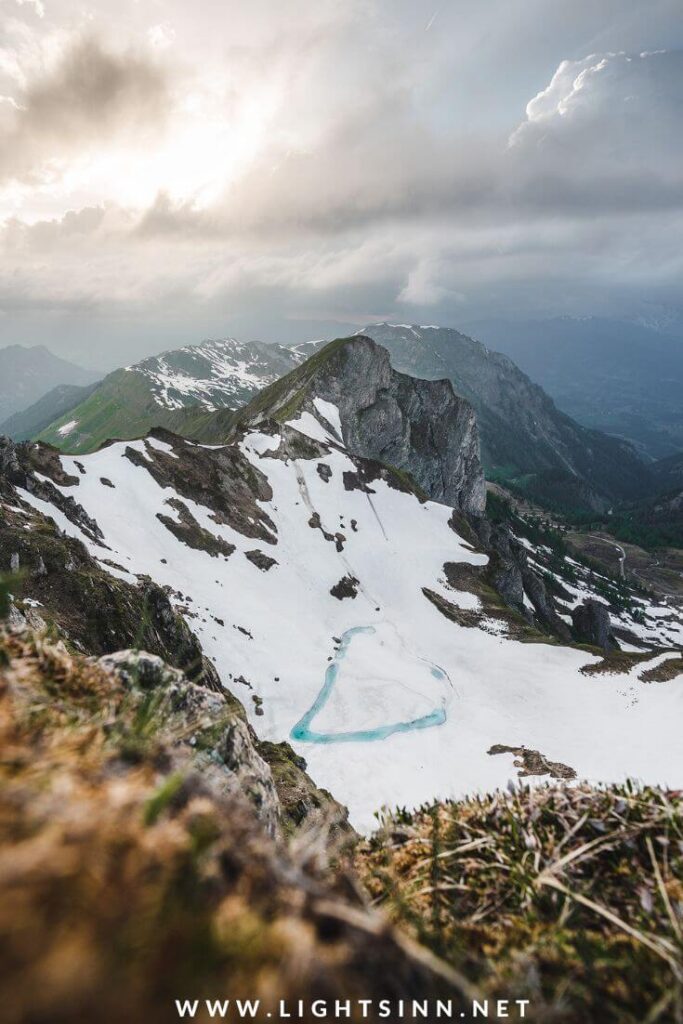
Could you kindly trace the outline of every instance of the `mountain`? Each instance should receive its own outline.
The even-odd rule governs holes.
[[[457,392],[467,398],[476,412],[482,443],[482,456],[487,475],[512,483],[546,505],[569,509],[591,508],[604,510],[614,502],[638,497],[645,492],[648,473],[630,445],[579,425],[558,409],[542,388],[535,384],[507,357],[452,329],[429,326],[381,324],[368,325],[361,333],[370,336],[390,352],[393,365],[399,370],[429,379],[448,377]]]
[[[579,426],[556,408],[550,399],[505,357],[452,330],[379,324],[368,327],[364,333],[386,346],[397,369],[431,380],[447,377],[475,409],[481,434],[483,461],[488,474],[516,486],[552,508],[605,511],[618,501],[639,499],[647,490],[647,471],[628,444]],[[232,339],[179,349],[114,372],[81,403],[65,411],[47,427],[32,435],[74,454],[92,450],[111,437],[130,438],[140,436],[153,426],[162,426],[203,441],[222,440],[221,430],[231,424],[231,413],[248,402],[262,388],[286,374],[324,346],[325,342],[312,342],[288,348],[256,342],[240,343]]]
[[[74,453],[92,450],[111,437],[132,438],[143,434],[155,425],[173,425],[180,411],[192,407],[198,416],[222,408],[233,409],[247,402],[257,391],[301,362],[304,356],[278,345],[271,345],[256,341],[244,343],[229,339],[220,341],[210,341],[166,352],[113,372],[81,402],[65,411],[37,433],[39,438]]]
[[[99,385],[99,381],[89,385],[59,385],[48,392],[26,409],[15,413],[2,423],[0,423],[0,435],[7,435],[16,440],[28,440],[49,426],[55,419],[59,418],[88,398]]]
[[[90,384],[97,379],[96,373],[82,368],[55,355],[42,345],[28,348],[18,345],[0,348],[0,423],[13,414],[29,407],[57,385],[74,385],[81,386]]]
[[[683,450],[683,332],[678,321],[676,336],[640,323],[592,317],[578,318],[563,317],[551,319],[526,321],[490,320],[467,325],[477,338],[507,355],[549,393],[561,409],[584,425],[629,439],[647,456],[657,459]]]
[[[194,434],[197,439],[212,443],[225,441],[267,419],[283,424],[296,415],[325,418],[325,409],[333,410],[331,423],[337,437],[355,453],[408,474],[409,479],[431,497],[466,511],[481,515],[485,502],[485,485],[481,466],[478,431],[472,407],[456,395],[448,381],[424,381],[393,371],[387,351],[364,336],[336,340],[315,353],[305,363],[259,393],[248,405],[236,412],[209,417]]]
[[[675,454],[657,461],[650,467],[659,493],[663,494],[676,489],[683,490],[683,452],[679,452]]]
[[[90,454],[70,457],[44,445],[4,443],[0,447],[0,569],[16,573],[15,615],[41,619],[73,646],[100,654],[132,644],[136,629],[147,647],[174,631],[177,668],[244,706],[251,735],[264,751],[288,743],[285,777],[306,759],[308,777],[349,807],[351,825],[368,830],[381,806],[409,806],[507,785],[518,749],[539,755],[530,761],[542,775],[548,763],[591,780],[683,781],[679,688],[665,682],[680,672],[683,616],[677,608],[634,592],[564,554],[559,538],[537,526],[484,516],[476,430],[471,408],[446,382],[413,381],[390,367],[387,354],[365,337],[333,342],[231,417],[223,410],[209,414],[221,427],[230,419],[226,444],[205,445],[160,429],[135,442],[115,441]],[[213,751],[222,732],[210,733],[204,711],[200,748]]]
[[[683,549],[683,452],[654,462],[650,467],[652,482],[649,495],[644,499],[623,505],[610,516],[607,528],[621,540],[638,544],[650,550],[665,548]]]

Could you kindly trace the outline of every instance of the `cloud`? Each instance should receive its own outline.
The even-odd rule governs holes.
[[[414,81],[391,78],[376,83],[361,103],[354,91],[346,102],[331,103],[312,134],[299,144],[291,131],[269,133],[267,143],[234,181],[220,191],[211,207],[197,211],[189,200],[160,195],[140,225],[141,234],[216,236],[342,235],[347,231],[394,221],[408,230],[436,219],[466,224],[505,224],[554,217],[628,216],[647,210],[654,212],[683,208],[683,114],[677,98],[683,93],[683,51],[630,54],[607,53],[561,63],[548,85],[527,104],[526,116],[505,141],[435,131],[416,103]],[[296,90],[287,97],[291,120],[295,119],[303,101]]]
[[[683,113],[680,102],[683,91],[683,51],[595,54],[578,61],[562,61],[547,87],[527,103],[526,118],[509,137],[509,153],[512,171],[521,194],[530,199],[534,191],[540,206],[594,210],[641,210],[683,206]]]
[[[270,319],[324,309],[331,319],[364,322],[370,309],[389,317],[451,322],[497,312],[579,312],[623,304],[636,291],[682,293],[683,164],[682,53],[618,52],[633,39],[676,41],[675,3],[653,0],[644,36],[641,0],[582,0],[549,15],[546,0],[527,0],[518,13],[507,0],[442,5],[427,32],[430,13],[406,0],[294,0],[285,6],[272,0],[207,0],[197,9],[175,0],[153,5],[92,0],[85,29],[68,0],[51,0],[42,23],[31,9],[0,62],[0,178],[22,181],[5,187],[6,226],[0,229],[0,305],[24,315],[30,308],[104,310],[116,323],[124,316],[193,323],[200,337],[209,309],[231,318],[258,309]],[[623,18],[625,30],[618,39],[613,27]]]
[[[23,86],[3,104],[0,122],[0,179],[40,180],[54,172],[67,157],[95,150],[98,146],[111,144],[112,140],[132,141],[141,134],[158,130],[168,112],[169,100],[165,76],[161,68],[141,53],[131,50],[121,53],[109,52],[96,37],[79,35],[68,42],[51,64],[39,68],[27,76]]]
[[[26,5],[33,8],[37,16],[42,19],[45,15],[45,8],[41,0],[16,0],[16,3],[20,6]]]

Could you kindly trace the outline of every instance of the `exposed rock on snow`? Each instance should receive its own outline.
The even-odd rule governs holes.
[[[610,617],[607,607],[603,602],[590,598],[572,610],[572,620],[575,633],[579,640],[596,646],[606,651],[618,649],[618,645],[611,630]]]
[[[519,769],[517,774],[519,778],[527,778],[533,776],[544,776],[548,775],[555,779],[573,779],[577,777],[577,772],[572,768],[562,763],[549,760],[543,754],[536,750],[531,750],[523,746],[515,747],[496,744],[488,750],[489,755],[510,754],[515,755],[514,766]]]

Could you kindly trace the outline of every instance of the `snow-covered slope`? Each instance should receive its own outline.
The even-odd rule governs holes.
[[[131,443],[116,443],[84,457],[57,456],[32,490],[17,487],[14,502],[31,530],[33,510],[49,516],[68,534],[80,538],[108,573],[131,580],[143,573],[167,588],[176,607],[183,612],[224,681],[246,704],[252,724],[261,738],[290,741],[308,762],[311,776],[349,806],[353,824],[366,829],[382,804],[416,806],[424,801],[503,786],[515,775],[511,754],[491,756],[490,748],[527,746],[595,781],[632,777],[683,787],[683,748],[680,742],[683,677],[645,683],[642,674],[680,656],[683,626],[677,610],[642,603],[639,627],[654,649],[610,664],[596,652],[558,644],[499,613],[457,579],[481,570],[489,558],[457,532],[452,508],[417,496],[403,478],[380,464],[351,455],[339,438],[339,411],[322,403],[283,424],[249,428],[233,445],[206,447],[162,432]],[[576,597],[588,587],[581,578],[575,583]],[[662,618],[666,619],[666,649],[662,649]]]
[[[210,341],[164,353],[126,368],[127,372],[136,374],[146,379],[154,401],[164,409],[178,409],[197,403],[209,411],[226,407],[233,408],[244,403],[258,391],[302,362],[305,356],[287,348],[256,341],[244,343],[231,339]]]

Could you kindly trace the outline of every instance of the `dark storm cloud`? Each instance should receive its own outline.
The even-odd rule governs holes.
[[[167,113],[168,99],[165,77],[161,70],[148,59],[133,51],[122,53],[109,52],[96,37],[87,36],[74,40],[60,56],[54,67],[39,72],[28,79],[24,87],[0,106],[0,178],[26,178],[44,173],[46,163],[66,157],[74,150],[87,150],[112,137],[122,135],[133,137],[152,126],[158,127]]]

